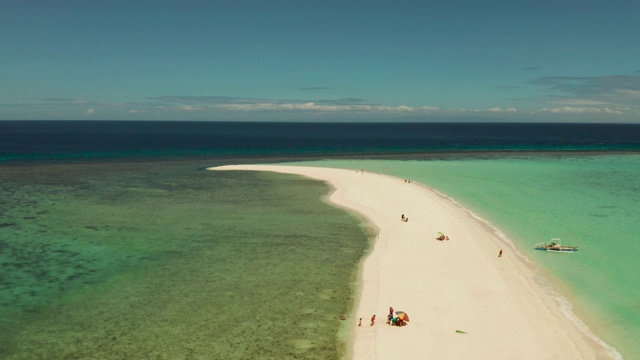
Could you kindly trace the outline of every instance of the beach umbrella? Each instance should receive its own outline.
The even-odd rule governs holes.
[[[396,311],[397,318],[403,321],[409,322],[409,318],[407,314],[403,311]]]

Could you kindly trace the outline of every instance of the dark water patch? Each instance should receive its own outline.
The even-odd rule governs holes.
[[[11,304],[18,306],[21,298],[28,297],[48,296],[53,294],[45,290],[62,282],[68,282],[70,278],[74,280],[88,275],[84,270],[91,266],[92,261],[87,254],[83,255],[77,251],[69,249],[69,246],[55,243],[25,242],[19,238],[14,241],[5,239],[0,242],[2,253],[2,268],[0,272],[4,290],[0,296],[5,304]]]
[[[0,121],[0,163],[28,164],[38,160],[58,162],[130,159],[134,161],[152,161],[187,158],[214,159],[225,161],[236,158],[253,158],[286,159],[394,156],[411,156],[422,153],[432,153],[558,151],[640,151],[640,125],[636,124],[452,123],[281,123],[194,122],[69,121]]]

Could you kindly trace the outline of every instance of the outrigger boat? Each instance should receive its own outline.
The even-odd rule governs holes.
[[[549,251],[567,253],[573,253],[578,251],[578,247],[574,246],[567,246],[561,244],[561,239],[557,238],[553,238],[548,242],[542,242],[535,245],[535,250]]]

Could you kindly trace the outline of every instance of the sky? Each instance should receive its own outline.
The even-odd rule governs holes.
[[[41,119],[271,121],[476,121],[640,123],[640,1],[547,0],[387,1],[304,1],[256,0],[214,1],[124,1],[0,0],[0,120],[37,120]]]

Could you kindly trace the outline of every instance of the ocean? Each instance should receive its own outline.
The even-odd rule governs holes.
[[[298,162],[312,166],[362,168],[417,181],[448,195],[500,230],[511,251],[541,267],[542,283],[557,292],[565,313],[627,358],[640,357],[640,348],[634,340],[640,336],[639,244],[633,237],[640,229],[640,187],[640,124],[559,124],[285,123],[0,121],[0,329],[0,357],[8,359],[57,358],[189,358],[342,359],[351,324],[339,318],[351,312],[357,285],[358,264],[367,253],[372,232],[362,220],[321,200],[330,189],[324,184],[290,175],[246,172],[209,172],[206,167],[233,163]],[[553,237],[581,248],[576,255],[535,252],[532,245]]]

